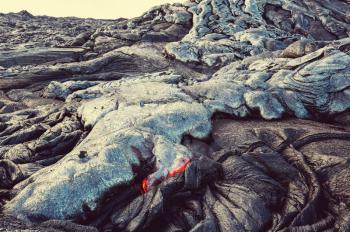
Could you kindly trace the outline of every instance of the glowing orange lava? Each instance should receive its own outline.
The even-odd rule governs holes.
[[[178,168],[173,170],[169,172],[167,177],[170,178],[168,177],[173,177],[178,174],[184,172],[186,168],[191,161],[189,158],[188,160],[186,160],[184,164]]]
[[[185,161],[180,167],[175,169],[168,172],[167,178],[173,177],[185,171],[187,166],[191,163],[191,160],[189,159]],[[149,188],[148,183],[148,179],[146,178],[144,179],[143,180],[141,186],[142,192],[144,193],[148,192]]]
[[[142,189],[143,193],[146,193],[148,190],[148,181],[146,177],[144,180],[143,178],[142,185]]]

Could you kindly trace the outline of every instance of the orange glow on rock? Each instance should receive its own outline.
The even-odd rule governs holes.
[[[143,178],[142,185],[142,189],[143,193],[146,193],[148,190],[148,181],[146,177],[144,180]]]
[[[187,166],[191,163],[191,160],[189,159],[187,159],[181,166],[175,169],[168,172],[167,178],[173,177],[185,171]],[[147,177],[146,178],[142,180],[141,188],[143,193],[144,193],[148,192],[149,188],[148,184],[149,185]]]
[[[184,164],[178,168],[171,171],[170,170],[167,177],[173,177],[178,174],[183,172],[187,169],[186,168],[191,161],[189,158],[188,160],[186,160]]]

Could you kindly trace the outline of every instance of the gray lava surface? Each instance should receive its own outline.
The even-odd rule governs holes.
[[[34,16],[25,11],[0,15],[0,231],[139,231],[190,232],[263,231],[304,232],[325,231],[350,231],[350,0],[190,0],[183,3],[155,6],[138,18],[107,20]]]

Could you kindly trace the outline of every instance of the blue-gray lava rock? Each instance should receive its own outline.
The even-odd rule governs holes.
[[[349,200],[350,98],[350,1],[284,0],[265,1],[247,0],[190,0],[183,3],[156,6],[139,17],[127,19],[104,20],[34,16],[25,11],[0,15],[0,230],[73,231],[323,231],[329,230],[348,231],[350,220]]]

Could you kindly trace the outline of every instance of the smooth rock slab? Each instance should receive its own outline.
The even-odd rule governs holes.
[[[34,49],[23,49],[11,51],[4,51],[0,52],[0,66],[6,67],[10,67],[16,65],[42,64],[43,63],[57,60],[65,58],[70,58],[74,61],[78,60],[78,58],[86,51],[82,48],[36,48]]]

